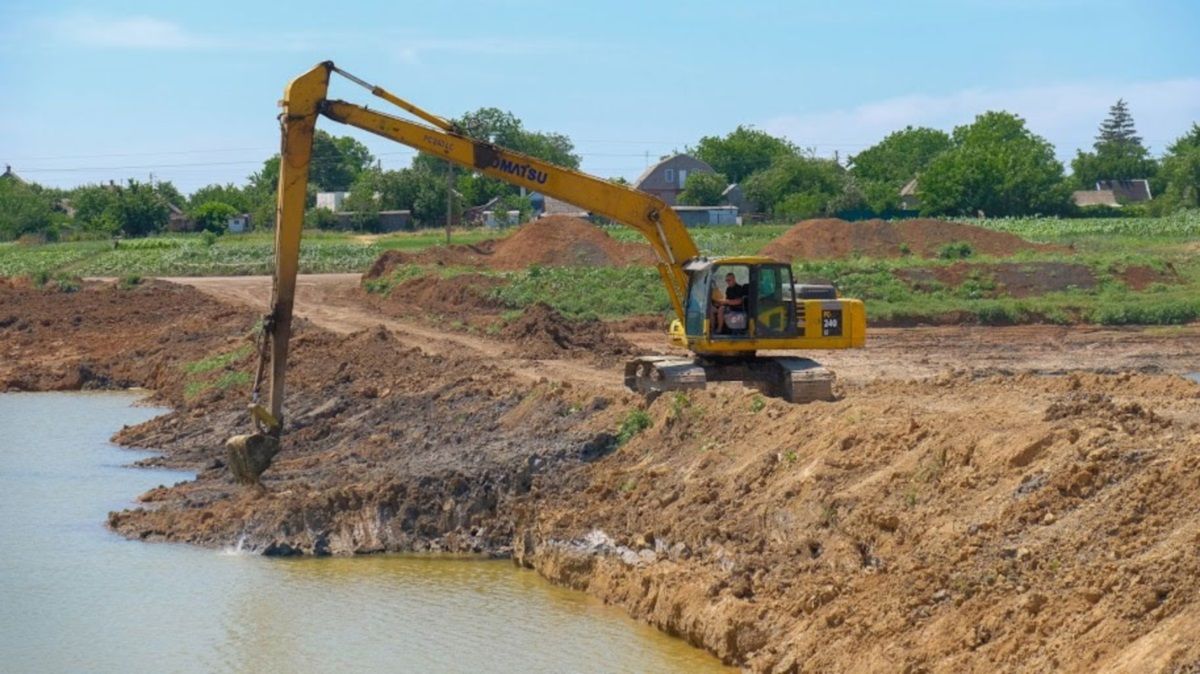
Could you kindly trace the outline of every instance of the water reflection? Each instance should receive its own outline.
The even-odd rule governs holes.
[[[507,562],[391,556],[344,559],[273,560],[179,546],[124,541],[102,528],[106,511],[127,506],[131,497],[151,487],[187,478],[187,474],[123,468],[141,455],[109,445],[105,439],[123,423],[136,423],[161,411],[130,406],[133,396],[109,394],[2,394],[0,398],[0,535],[7,548],[0,564],[0,650],[4,671],[335,671],[339,669],[459,672],[502,671],[640,672],[653,671],[725,671],[714,659],[582,594],[557,588]]]

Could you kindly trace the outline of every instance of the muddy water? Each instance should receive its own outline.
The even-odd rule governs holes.
[[[102,527],[106,512],[128,505],[130,497],[158,484],[187,479],[187,474],[125,468],[141,454],[109,445],[106,440],[120,425],[145,420],[159,411],[129,406],[136,398],[125,394],[4,394],[0,396],[0,558],[0,669],[7,671],[462,671],[680,672],[725,671],[714,659],[582,594],[560,589],[508,563],[387,556],[352,559],[278,560],[181,546],[123,541]]]

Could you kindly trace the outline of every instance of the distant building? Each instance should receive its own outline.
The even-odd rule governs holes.
[[[250,218],[249,214],[242,214],[231,216],[227,221],[227,231],[230,233],[243,233],[249,229]]]
[[[1144,179],[1131,179],[1127,180],[1101,180],[1096,183],[1096,191],[1111,191],[1120,203],[1137,203],[1151,200],[1152,196],[1148,180]]]
[[[899,192],[900,200],[900,208],[903,210],[919,210],[920,206],[920,200],[917,193],[918,187],[918,182],[917,178],[913,178],[904,185]]]
[[[1102,180],[1097,182],[1094,190],[1073,191],[1072,198],[1077,207],[1102,206],[1117,208],[1123,204],[1144,202],[1152,199],[1151,190],[1147,179],[1131,179],[1129,180]]]
[[[1098,206],[1119,207],[1120,204],[1112,190],[1084,190],[1072,192],[1072,198],[1075,205],[1082,208],[1092,206]]]
[[[168,202],[167,205],[169,211],[168,216],[167,230],[173,232],[189,232],[195,230],[195,222],[180,208],[172,203]]]
[[[715,173],[714,169],[705,162],[686,154],[676,154],[661,161],[645,170],[633,184],[635,188],[658,197],[671,206],[677,204],[678,195],[683,190],[687,177],[694,173]]]
[[[378,212],[378,222],[376,231],[383,233],[413,229],[411,210],[386,210]],[[353,230],[356,226],[355,217],[359,213],[351,211],[341,211],[336,214],[339,230]]]
[[[726,187],[721,196],[721,205],[734,206],[740,214],[750,214],[759,212],[758,205],[750,201],[745,197],[742,189],[738,183],[733,183]]]
[[[318,192],[316,196],[316,207],[325,209],[336,213],[341,211],[343,203],[349,192],[342,191],[340,192]]]
[[[590,217],[590,213],[582,208],[561,200],[548,196],[535,193],[530,197],[533,202],[535,214],[537,218],[558,215],[576,217],[586,219]]]
[[[735,225],[740,224],[738,216],[738,207],[730,205],[722,205],[718,206],[672,206],[672,210],[676,212],[682,222],[688,227],[718,225]]]
[[[18,184],[25,184],[25,181],[14,173],[11,166],[6,164],[4,173],[0,175],[0,180],[12,181]]]

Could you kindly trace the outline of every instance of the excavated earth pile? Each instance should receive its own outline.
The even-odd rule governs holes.
[[[537,303],[525,309],[520,316],[500,330],[501,337],[518,345],[509,351],[516,358],[561,358],[565,356],[590,357],[611,364],[636,352],[633,345],[617,335],[603,322],[595,319],[573,320],[565,317],[544,303]]]
[[[928,258],[936,257],[944,245],[967,243],[975,255],[1007,256],[1022,251],[1064,251],[1068,249],[1061,246],[1031,243],[1014,235],[965,224],[933,219],[921,219],[898,221],[870,220],[850,222],[834,218],[830,219],[812,219],[799,222],[763,248],[761,254],[783,260],[830,259],[860,255],[868,257],[900,257],[907,254]]]
[[[550,216],[525,223],[507,238],[485,241],[479,244],[435,247],[416,253],[389,251],[380,256],[364,276],[367,280],[384,277],[399,265],[429,265],[470,266],[496,270],[520,270],[534,265],[553,266],[622,266],[634,264],[652,264],[656,261],[650,247],[641,243],[625,243],[615,240],[602,229],[582,219],[568,216]]]
[[[751,671],[1110,671],[1181,672],[1200,668],[1200,508],[1200,385],[1172,374],[1070,372],[1054,375],[962,368],[921,379],[886,359],[911,360],[911,349],[856,352],[863,361],[838,402],[793,406],[732,386],[658,398],[635,425],[640,399],[587,377],[536,378],[520,358],[484,357],[470,350],[431,356],[380,327],[341,335],[301,321],[295,345],[284,446],[261,491],[234,486],[223,464],[223,436],[245,429],[246,382],[232,375],[250,370],[254,312],[211,300],[191,289],[155,283],[131,290],[91,285],[68,295],[0,285],[0,380],[7,390],[152,385],[176,411],[117,434],[122,443],[161,448],[161,464],[196,469],[198,479],[143,494],[146,507],[111,514],[109,526],[131,538],[232,546],[275,555],[437,550],[506,555],[560,584],[582,589]],[[1156,361],[1164,372],[1192,359],[1200,347],[1179,347]]]

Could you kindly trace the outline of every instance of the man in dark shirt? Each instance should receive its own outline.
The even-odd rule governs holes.
[[[718,333],[726,333],[726,314],[733,312],[745,312],[746,297],[748,293],[746,287],[738,284],[734,273],[728,273],[725,278],[726,282],[725,298],[716,300],[718,307],[717,321],[718,325]]]

